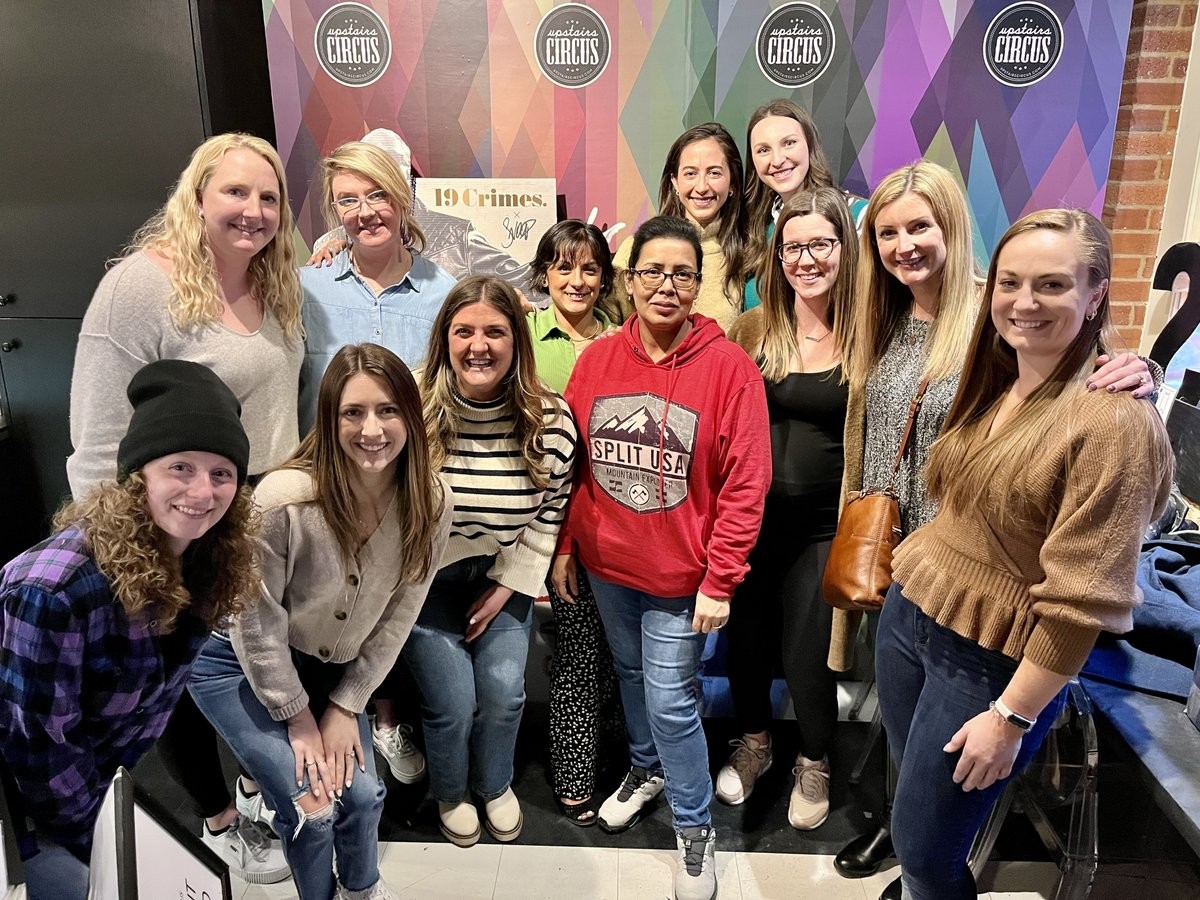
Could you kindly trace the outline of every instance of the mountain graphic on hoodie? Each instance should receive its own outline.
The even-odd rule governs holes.
[[[604,438],[658,448],[661,434],[663,450],[688,454],[688,450],[669,424],[661,425],[644,405],[628,415],[621,417],[613,415],[591,434],[593,438]]]

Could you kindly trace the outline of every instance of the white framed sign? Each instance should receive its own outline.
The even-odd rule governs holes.
[[[557,220],[555,179],[469,178],[442,178],[420,177],[415,179],[417,203],[415,213],[430,242],[427,255],[436,258],[446,242],[485,244],[501,259],[506,256],[518,264],[527,264],[533,260],[538,241]],[[501,271],[475,274],[502,274],[505,264],[501,261],[495,267]]]

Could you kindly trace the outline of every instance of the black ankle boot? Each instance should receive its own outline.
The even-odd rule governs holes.
[[[881,894],[879,900],[902,900],[902,885],[901,878],[897,877],[890,883],[886,887]]]
[[[868,877],[878,871],[884,861],[893,855],[893,844],[889,824],[882,824],[875,830],[861,835],[849,842],[836,856],[834,862],[835,868],[843,877],[854,878]]]

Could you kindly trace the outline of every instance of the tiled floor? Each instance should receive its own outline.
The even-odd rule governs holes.
[[[675,855],[667,851],[620,848],[583,848],[482,844],[466,850],[447,844],[390,843],[381,845],[381,874],[403,900],[671,900]],[[720,900],[874,900],[898,872],[893,866],[868,879],[853,882],[837,876],[830,856],[771,853],[717,852]],[[1126,866],[1098,874],[1091,900],[1200,900],[1200,888],[1190,870],[1175,872],[1160,867]],[[1004,863],[988,868],[980,885],[990,890],[979,897],[994,900],[1041,900],[1052,897],[1058,870],[1050,863]],[[265,887],[235,883],[234,900],[283,900],[297,897],[291,882]]]

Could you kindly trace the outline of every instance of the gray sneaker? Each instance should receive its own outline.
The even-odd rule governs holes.
[[[371,732],[373,745],[385,759],[393,776],[401,783],[411,784],[420,780],[426,772],[426,762],[424,757],[411,740],[411,728],[403,723],[391,729],[377,730],[372,722]]]
[[[711,825],[684,828],[677,835],[677,847],[679,855],[675,877],[675,900],[715,900],[718,890],[715,866],[715,830]]]
[[[828,817],[830,806],[830,772],[827,759],[811,760],[799,754],[793,772],[795,780],[789,801],[788,818],[792,827],[801,830],[812,830],[824,823]]]
[[[290,878],[290,869],[283,855],[281,844],[270,829],[261,824],[250,821],[240,815],[227,829],[215,835],[202,822],[202,841],[229,865],[231,873],[251,884],[273,884]]]
[[[721,802],[731,805],[740,805],[750,796],[758,779],[771,768],[773,761],[772,744],[770,738],[764,743],[753,746],[744,739],[739,738],[729,742],[735,748],[726,764],[719,770],[714,787],[714,793]]]
[[[620,833],[630,828],[640,820],[646,808],[664,790],[664,780],[662,774],[654,774],[644,768],[635,766],[630,769],[618,790],[606,799],[599,810],[598,819],[600,828],[608,833]]]

